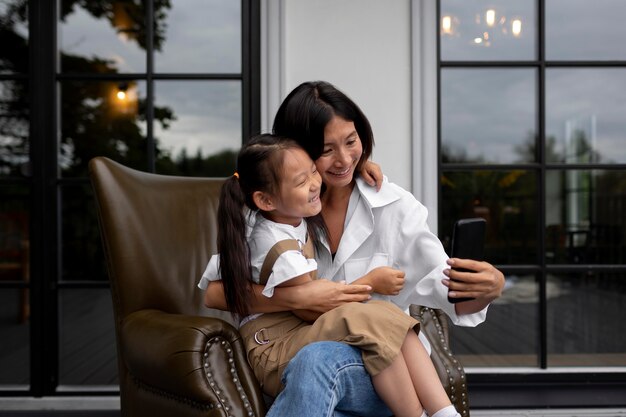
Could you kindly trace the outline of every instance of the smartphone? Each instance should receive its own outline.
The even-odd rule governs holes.
[[[481,261],[483,260],[484,252],[484,245],[486,225],[486,220],[482,218],[468,218],[458,220],[454,226],[451,244],[451,257]],[[449,302],[454,303],[470,300],[474,298],[452,298],[448,297]],[[468,271],[460,268],[453,268],[459,271]]]

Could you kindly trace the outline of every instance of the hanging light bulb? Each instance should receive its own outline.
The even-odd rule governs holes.
[[[491,9],[490,9],[486,11],[485,16],[485,20],[488,26],[492,27],[495,23],[495,10]]]
[[[512,19],[511,27],[512,33],[515,37],[519,37],[521,33],[521,27],[522,23],[520,19],[514,19],[513,21]]]
[[[442,19],[442,27],[443,33],[450,34],[452,31],[452,20],[450,16],[444,16]]]

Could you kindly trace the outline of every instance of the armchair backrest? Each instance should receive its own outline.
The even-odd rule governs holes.
[[[104,157],[97,157],[91,161],[89,167],[98,205],[103,234],[102,238],[108,254],[107,259],[116,320],[121,320],[130,313],[142,309],[155,309],[170,313],[194,315],[207,315],[207,310],[202,303],[202,293],[196,285],[211,255],[216,252],[217,210],[222,179],[179,177],[146,173],[131,169]]]

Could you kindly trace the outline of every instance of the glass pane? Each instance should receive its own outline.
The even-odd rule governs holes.
[[[626,69],[618,68],[584,68],[582,69],[550,69],[546,71],[546,141],[545,152],[547,162],[576,163],[626,163],[626,119],[623,112],[626,107]]]
[[[163,23],[160,31],[157,31],[155,38],[155,71],[163,73],[237,73],[241,72],[241,2],[229,0],[187,0],[183,2],[172,2],[171,8],[163,16]]]
[[[585,272],[548,276],[547,307],[548,367],[566,366],[626,366],[626,323],[623,319],[623,307],[626,296],[626,284],[624,272],[619,273]]]
[[[99,230],[95,204],[90,185],[81,186],[64,186],[61,190],[61,216],[62,222],[61,237],[62,271],[61,280],[85,280],[106,281],[108,277]]]
[[[487,320],[479,326],[472,328],[457,326],[451,332],[451,349],[465,367],[538,367],[539,340],[538,311],[538,285],[534,275],[525,275],[507,274],[505,289],[502,296],[493,302],[489,308]]]
[[[72,177],[88,176],[87,165],[90,159],[96,156],[106,156],[128,166],[143,170],[148,169],[145,118],[145,82],[125,82],[104,81],[100,82],[61,82],[61,134],[59,150],[59,164],[63,176]],[[161,109],[155,107],[155,117],[161,120],[167,120],[170,114]]]
[[[580,170],[548,170],[546,174],[546,257],[548,262],[560,264],[585,264],[589,263],[612,264],[626,264],[626,221],[624,217],[626,210],[626,171]]]
[[[0,185],[0,281],[13,281],[21,283],[30,283],[30,241],[29,224],[30,218],[29,209],[29,191],[26,186]],[[18,322],[26,322],[30,314],[30,308],[27,289],[24,289],[24,298],[20,300]]]
[[[626,15],[626,3],[622,0],[546,0],[545,5],[545,14],[546,58],[552,60],[626,60],[626,45],[623,41],[626,37],[626,27],[623,20]]]
[[[537,118],[536,71],[531,69],[443,69],[441,73],[441,133],[442,141],[441,156],[443,162],[472,163],[498,163],[531,162],[535,161],[535,151]]]
[[[241,83],[237,81],[158,81],[155,86],[155,103],[162,108],[168,109],[174,116],[166,123],[155,123],[154,132],[157,145],[157,169],[158,173],[194,176],[212,176],[223,177],[232,175],[235,168],[236,154],[242,143],[242,126]]]
[[[493,264],[537,264],[537,220],[538,202],[536,173],[522,170],[513,171],[475,171],[443,172],[441,179],[441,200],[439,224],[439,236],[446,247],[448,247],[455,221],[462,218],[481,217],[487,219],[487,228],[485,250],[485,259]]]
[[[58,40],[61,56],[61,71],[66,72],[86,72],[99,73],[122,72],[127,73],[146,71],[146,59],[145,10],[142,2],[131,0],[119,0],[92,2],[84,1],[79,3],[73,0],[62,0],[60,9],[59,36]],[[160,5],[155,6],[155,16],[157,28],[161,28],[165,24],[160,18],[161,4],[167,2],[156,2]]]
[[[62,291],[60,295],[60,320],[59,331],[60,335],[59,350],[59,384],[88,386],[101,385],[118,385],[118,374],[115,335],[111,296],[109,290],[93,289],[68,289]]]
[[[28,20],[28,2],[19,0],[0,0],[0,46],[0,73],[28,73],[29,59],[28,45],[29,41]]]
[[[440,38],[441,42],[441,60],[534,60],[536,56],[536,36],[537,31],[536,12],[536,0],[501,0],[495,3],[482,0],[441,0]]]
[[[30,176],[29,157],[29,119],[28,88],[25,82],[6,80],[0,82],[0,177],[11,176]]]
[[[20,386],[27,386],[30,382],[30,341],[29,334],[30,328],[29,323],[21,320],[23,307],[28,295],[26,289],[2,289],[0,292],[0,341],[0,370],[0,388],[8,388],[3,385]]]

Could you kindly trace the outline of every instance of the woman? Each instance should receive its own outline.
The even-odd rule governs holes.
[[[426,224],[427,210],[410,193],[393,184],[385,182],[378,193],[357,175],[371,154],[374,142],[369,122],[357,105],[332,85],[324,82],[306,82],[295,88],[281,104],[274,122],[274,133],[293,138],[309,153],[322,177],[325,189],[322,198],[322,214],[328,229],[328,240],[317,248],[318,275],[331,281],[318,280],[302,286],[277,289],[271,301],[258,296],[255,311],[264,312],[298,309],[325,311],[347,301],[361,301],[368,297],[362,293],[374,284],[364,279],[355,280],[356,286],[341,284],[381,266],[404,273],[402,288],[393,296],[384,297],[373,293],[372,298],[385,298],[405,310],[412,303],[444,310],[456,325],[474,326],[485,320],[487,307],[502,291],[504,280],[502,273],[486,262],[448,258],[437,237],[430,232]],[[336,391],[338,379],[347,376],[336,372],[342,363],[359,364],[350,351],[337,347],[342,353],[337,357],[325,357],[326,363],[306,359],[306,348],[297,357],[298,370],[309,368],[311,374],[321,374],[314,401],[307,395],[300,395],[297,390],[308,389],[304,372],[291,372],[289,364],[284,375],[285,388],[270,410],[270,415],[297,415],[325,416],[340,408],[348,413],[363,415],[367,410],[355,409],[377,396],[367,383],[357,390]],[[204,303],[209,307],[225,309],[221,284],[212,284],[207,289]],[[389,411],[378,405],[368,415],[391,415]],[[453,304],[447,301],[448,295],[453,298],[469,297],[474,299]],[[449,269],[452,265],[475,272],[459,272]],[[356,371],[359,382],[364,381]],[[318,400],[328,397],[330,402]]]

